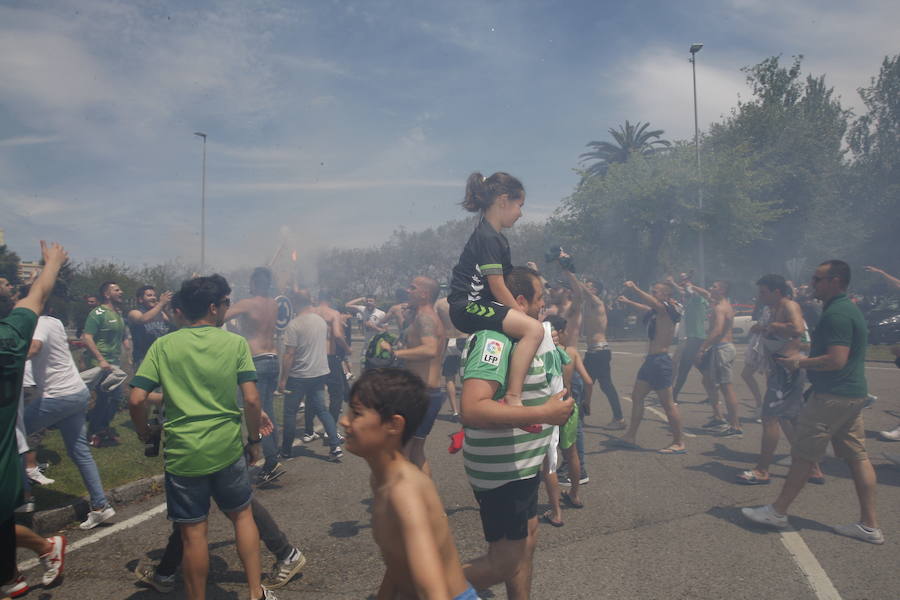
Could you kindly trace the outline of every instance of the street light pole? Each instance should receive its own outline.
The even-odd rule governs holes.
[[[691,55],[690,61],[692,65],[695,132],[695,148],[698,194],[698,213],[702,220],[703,206],[703,192],[701,174],[699,143],[698,110],[696,76],[696,54],[703,47],[703,43],[695,43],[690,46],[689,51]],[[701,222],[698,234],[699,283],[703,288],[706,284],[705,275],[704,233]]]
[[[200,137],[203,143],[202,179],[201,196],[201,237],[200,260],[200,274],[202,275],[205,269],[205,197],[206,175],[206,149],[207,135],[202,132],[195,132],[194,135]]]

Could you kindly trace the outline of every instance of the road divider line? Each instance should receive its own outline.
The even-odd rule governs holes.
[[[797,531],[785,531],[780,534],[781,540],[795,562],[804,574],[817,599],[822,600],[841,600],[841,596],[823,568]]]
[[[167,504],[164,502],[142,513],[123,521],[104,528],[89,536],[68,544],[66,552],[69,553],[97,542],[106,537],[135,526],[148,520],[165,511]],[[18,564],[19,570],[23,572],[35,567],[40,562],[36,557],[22,562]]]
[[[645,410],[657,416],[668,424],[668,419],[665,413],[653,407],[646,405],[646,397],[645,400]],[[682,433],[684,437],[691,438],[696,438],[698,435],[683,431]],[[630,396],[621,397],[629,402],[633,402]]]

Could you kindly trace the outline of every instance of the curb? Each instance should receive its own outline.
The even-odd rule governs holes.
[[[89,503],[87,498],[81,498],[68,505],[58,508],[35,512],[31,516],[31,528],[40,534],[48,533],[60,530],[73,522],[84,521],[89,510]],[[113,504],[123,504],[161,493],[164,488],[164,475],[160,474],[128,483],[105,492],[108,499]]]

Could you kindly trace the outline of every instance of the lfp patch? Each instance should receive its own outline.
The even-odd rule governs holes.
[[[504,342],[492,339],[488,339],[484,347],[484,351],[481,361],[494,366],[498,366],[501,358],[504,346]]]

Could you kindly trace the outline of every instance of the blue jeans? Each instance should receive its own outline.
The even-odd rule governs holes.
[[[54,398],[42,398],[32,402],[26,407],[24,416],[26,431],[30,433],[53,426],[60,430],[68,455],[76,465],[90,496],[92,509],[104,508],[108,503],[96,464],[93,458],[87,441],[85,423],[85,414],[90,396],[86,388],[81,392],[73,395]]]
[[[87,433],[89,436],[106,431],[118,410],[123,396],[123,385],[110,392],[104,392],[100,386],[105,376],[99,380],[95,389],[96,395],[94,406],[87,414],[88,429]]]
[[[584,460],[584,436],[583,432],[584,414],[582,406],[584,394],[584,383],[579,373],[574,372],[571,380],[572,393],[579,410],[579,415],[576,438],[576,448],[581,468],[582,477],[586,476],[586,470]]]
[[[265,459],[264,470],[268,470],[275,466],[277,459],[277,427],[275,423],[275,418],[273,402],[274,393],[277,387],[279,371],[279,363],[277,355],[269,354],[252,357],[256,369],[258,378],[256,383],[263,410],[269,415],[274,427],[272,433],[262,438],[262,448]]]
[[[291,455],[296,429],[296,416],[300,401],[305,399],[305,434],[313,433],[313,418],[317,416],[322,423],[329,438],[329,443],[333,449],[338,445],[335,420],[325,406],[325,390],[326,376],[310,378],[298,378],[288,377],[285,388],[286,393],[284,399],[282,453],[286,455]]]
[[[336,355],[327,355],[328,363],[330,371],[327,382],[329,398],[329,411],[336,424],[340,417],[343,403],[349,391],[348,387],[348,383],[344,374],[340,357]]]

